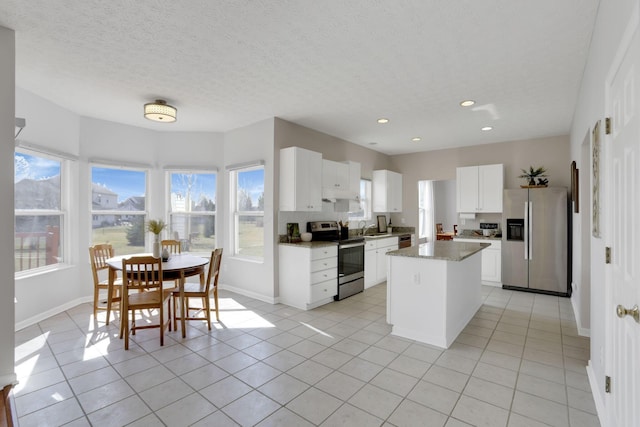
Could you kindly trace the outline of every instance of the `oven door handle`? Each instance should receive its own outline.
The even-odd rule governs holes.
[[[338,249],[346,249],[353,248],[361,246],[364,247],[366,243],[362,242],[358,242],[358,243],[347,244],[338,246]]]

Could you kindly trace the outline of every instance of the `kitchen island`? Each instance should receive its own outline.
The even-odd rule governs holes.
[[[481,305],[481,251],[490,245],[486,243],[464,243],[452,241],[436,241],[394,251],[388,252],[387,299],[387,322],[392,325],[392,334],[444,348],[448,348],[475,314]]]

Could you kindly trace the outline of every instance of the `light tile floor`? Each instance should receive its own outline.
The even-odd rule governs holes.
[[[160,347],[157,330],[138,331],[128,352],[123,350],[123,342],[117,338],[118,322],[105,327],[103,314],[95,324],[89,304],[83,304],[16,333],[16,368],[20,383],[15,389],[16,408],[21,427],[52,425],[87,426],[184,426],[251,426],[467,426],[599,426],[585,368],[589,355],[589,340],[578,335],[569,299],[509,291],[483,285],[484,304],[448,351],[391,336],[385,320],[386,285],[379,285],[348,299],[306,312],[283,305],[273,305],[221,290],[221,321],[210,334],[203,322],[189,322],[184,341],[177,332],[170,332],[164,347]]]

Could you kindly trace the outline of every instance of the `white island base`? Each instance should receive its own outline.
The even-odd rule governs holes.
[[[400,254],[402,250],[389,253],[388,261],[389,265],[387,289],[387,320],[392,326],[391,334],[443,348],[449,347],[475,314],[482,304],[481,295],[481,255],[479,251],[459,261],[410,256],[395,256],[391,254]]]

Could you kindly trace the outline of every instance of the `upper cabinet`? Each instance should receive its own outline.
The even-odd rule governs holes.
[[[372,210],[375,212],[402,212],[402,175],[398,173],[387,170],[375,170],[372,176]]]
[[[502,164],[496,164],[494,165],[487,165],[464,167],[457,168],[456,174],[457,198],[457,212],[462,213],[502,213],[502,200],[504,185],[504,169]]]
[[[322,154],[297,147],[288,147],[280,150],[280,211],[322,211],[322,183],[323,165]]]
[[[360,174],[360,164],[355,162],[348,162],[344,163],[327,160],[322,160],[322,195],[323,199],[356,199],[359,194],[359,184],[352,188],[351,179],[351,170],[353,169],[355,173]]]

